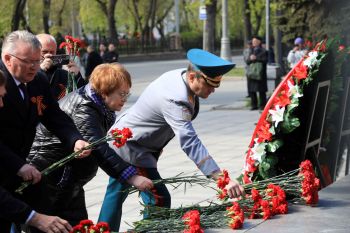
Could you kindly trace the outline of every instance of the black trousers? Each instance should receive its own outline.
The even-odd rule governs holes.
[[[252,109],[256,109],[258,108],[258,104],[257,93],[255,92],[249,92],[249,93],[251,100],[251,107]],[[259,108],[262,109],[263,109],[266,104],[266,92],[259,92],[259,100],[260,100],[259,104]]]

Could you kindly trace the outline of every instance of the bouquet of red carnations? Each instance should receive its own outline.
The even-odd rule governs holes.
[[[77,38],[75,38],[69,35],[65,35],[65,41],[60,44],[58,48],[62,49],[64,48],[66,53],[70,56],[70,61],[75,61],[76,57],[80,57],[80,50],[85,47],[86,47],[85,42]],[[74,79],[75,74],[71,72],[68,72],[68,77],[66,90],[66,94],[67,94],[77,89],[77,84],[75,78]]]
[[[108,223],[102,222],[97,223],[96,225],[90,220],[82,220],[78,225],[74,226],[70,233],[110,233],[110,229]]]
[[[117,148],[121,147],[125,144],[128,139],[132,137],[132,133],[130,129],[128,128],[124,128],[120,130],[116,128],[116,129],[111,130],[110,134],[108,134],[100,139],[93,142],[88,146],[78,151],[74,152],[60,160],[54,163],[53,164],[42,171],[41,172],[43,176],[47,175],[58,168],[62,167],[63,166],[70,161],[78,157],[79,157],[79,155],[82,151],[92,149],[96,146],[102,143],[110,141],[113,141],[113,146],[114,144]],[[26,181],[21,184],[21,186],[14,192],[20,193],[33,182],[29,181]]]
[[[178,232],[185,229],[186,233],[190,229],[187,224],[182,221],[185,217],[201,215],[196,218],[201,220],[201,225],[195,224],[198,231],[193,232],[200,232],[199,229],[216,228],[223,228],[228,226],[233,229],[242,228],[245,217],[250,219],[257,218],[262,218],[266,220],[275,215],[284,214],[288,214],[288,203],[286,199],[287,194],[293,198],[290,202],[306,204],[313,206],[317,204],[318,200],[319,180],[315,175],[311,162],[307,160],[300,164],[300,168],[272,178],[243,185],[246,195],[233,202],[228,202],[228,197],[226,187],[230,180],[228,173],[225,169],[217,181],[218,191],[217,198],[225,202],[218,204],[211,203],[209,206],[194,206],[182,207],[175,209],[170,209],[151,206],[146,206],[146,210],[149,215],[148,219],[142,220],[134,223],[134,232]],[[189,215],[188,211],[196,211]]]

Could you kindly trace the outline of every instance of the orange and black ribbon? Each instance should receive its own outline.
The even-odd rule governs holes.
[[[31,97],[31,102],[37,105],[37,107],[38,115],[41,116],[43,115],[43,112],[42,111],[46,109],[47,106],[43,103],[43,96],[38,96],[34,97]]]

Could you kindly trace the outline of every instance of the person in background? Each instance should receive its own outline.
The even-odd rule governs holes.
[[[106,142],[97,146],[92,151],[92,156],[78,160],[74,160],[63,167],[47,176],[44,185],[43,196],[38,199],[42,207],[39,210],[44,213],[52,215],[57,215],[69,221],[71,225],[77,225],[80,220],[88,218],[85,201],[85,194],[83,186],[91,180],[96,174],[99,166],[110,176],[125,184],[132,185],[142,191],[150,189],[153,187],[152,181],[133,172],[135,168],[123,160]],[[85,140],[92,142],[104,137],[114,122],[115,118],[115,111],[120,111],[126,102],[130,94],[131,78],[127,70],[120,64],[112,63],[114,64],[101,64],[95,68],[90,77],[89,83],[85,86],[69,94],[59,101],[61,109],[67,113],[72,119]],[[59,139],[47,130],[43,125],[39,125],[34,142],[27,160],[32,165],[41,170],[64,157],[67,153]]]
[[[198,137],[192,124],[199,111],[199,98],[207,99],[219,86],[222,76],[234,67],[232,63],[222,59],[206,51],[198,49],[191,49],[187,54],[190,63],[187,69],[179,69],[170,71],[162,75],[148,86],[140,96],[135,104],[124,113],[118,117],[111,129],[123,127],[130,127],[133,131],[133,138],[129,139],[123,147],[116,148],[109,144],[118,155],[138,169],[134,171],[153,180],[161,179],[157,166],[157,161],[164,148],[172,138],[176,137],[179,141],[182,149],[204,175],[213,179],[217,180],[222,171]],[[99,221],[108,222],[112,231],[119,231],[123,203],[129,192],[123,192],[131,186],[111,177],[107,189],[100,213]],[[171,197],[165,184],[155,184],[153,190],[146,192],[141,192],[141,196],[145,205],[153,205],[170,208]],[[230,197],[238,197],[244,193],[243,188],[235,181],[231,180],[226,188]]]
[[[307,50],[304,45],[304,41],[301,37],[297,37],[294,41],[294,48],[288,53],[287,60],[290,68],[292,68],[306,55],[307,51]]]
[[[1,155],[7,155],[6,163],[12,165],[0,170],[0,185],[8,191],[13,192],[20,184],[23,180],[37,182],[41,179],[41,174],[35,169],[31,169],[22,181],[19,176],[8,176],[9,171],[16,174],[26,165],[26,159],[32,145],[38,123],[41,122],[64,142],[67,150],[72,151],[79,151],[89,145],[80,134],[76,128],[73,122],[59,107],[50,90],[50,87],[44,74],[38,72],[40,67],[41,57],[41,45],[38,39],[34,35],[27,31],[14,31],[7,35],[3,42],[1,55],[0,68],[4,74],[6,81],[6,88],[7,94],[2,98],[4,106],[0,110],[0,147]],[[37,194],[34,186],[30,186],[20,198],[35,208],[30,202]],[[7,226],[10,224],[7,219],[0,219],[0,226]],[[90,154],[90,150],[84,150],[80,155],[81,158]]]
[[[49,83],[56,100],[60,99],[66,95],[67,82],[68,78],[68,72],[72,72],[76,75],[74,77],[78,88],[86,84],[85,81],[80,73],[80,69],[74,61],[69,61],[67,66],[68,70],[62,69],[62,64],[54,64],[52,59],[57,53],[57,45],[54,37],[48,34],[38,34],[36,36],[42,45],[41,52],[43,59],[40,64],[40,69],[47,75]]]
[[[100,55],[97,53],[92,45],[89,45],[87,48],[87,52],[86,69],[85,68],[86,72],[85,74],[88,81],[89,77],[96,66],[97,66],[103,63],[103,61]]]
[[[116,50],[116,45],[115,47],[114,43],[109,43],[108,47],[108,51],[104,54],[102,58],[103,58],[104,63],[109,63],[118,62],[119,55]]]
[[[1,219],[3,219],[9,223],[0,224],[0,232],[10,232],[10,226],[9,222],[14,222],[24,224],[35,227],[44,232],[50,232],[55,231],[61,233],[68,233],[71,229],[71,227],[67,221],[55,216],[50,216],[44,215],[35,211],[28,205],[22,201],[16,198],[1,186],[0,187],[0,223],[2,222]],[[11,155],[3,152],[0,153],[0,164],[2,170],[8,170],[7,176],[18,176],[26,180],[32,175],[34,184],[40,181],[41,176],[40,172],[30,165],[26,164],[21,167],[18,171],[9,169],[10,168],[16,166],[16,162],[12,160]],[[4,106],[3,99],[6,94],[6,81],[4,73],[0,70],[0,109]],[[1,179],[5,179],[8,177],[1,177]]]
[[[276,62],[275,59],[275,55],[274,50],[272,44],[274,42],[270,41],[270,44],[268,49],[267,49],[266,45],[267,47],[266,41],[263,40],[262,43],[262,47],[266,50],[267,54],[267,64],[274,64]]]
[[[261,46],[262,40],[262,38],[258,36],[254,36],[252,40],[252,45],[253,47],[250,53],[246,62],[247,62],[248,66],[252,64],[253,63],[258,62],[262,63],[263,66],[261,74],[261,78],[259,80],[255,80],[251,79],[248,82],[248,87],[249,95],[251,99],[251,110],[256,110],[258,109],[258,105],[257,92],[259,92],[259,107],[262,111],[266,103],[267,81],[267,54],[265,49]]]
[[[99,46],[99,54],[101,57],[102,58],[103,58],[106,52],[107,48],[105,44],[104,43],[100,43]]]
[[[252,44],[252,40],[249,40],[246,45],[246,46],[243,51],[243,58],[246,65],[245,66],[245,73],[247,73],[248,66],[247,61],[248,63],[249,55],[253,52],[251,52],[253,48]],[[247,94],[246,98],[249,98],[250,97],[249,92],[249,88],[248,90],[249,84],[249,80],[246,74],[247,84]]]

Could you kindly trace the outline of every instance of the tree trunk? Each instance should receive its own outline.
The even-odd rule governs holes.
[[[154,41],[153,30],[154,26],[155,28],[156,20],[157,2],[157,0],[151,0],[150,7],[150,22],[148,34],[148,40],[150,45],[154,45],[155,39]]]
[[[137,23],[138,27],[141,32],[140,37],[141,35],[141,48],[143,51],[145,41],[144,40],[143,29],[141,19],[141,17],[139,13],[138,6],[138,0],[133,0],[132,3],[132,7],[131,11],[134,16],[135,19]]]
[[[256,10],[255,13],[256,23],[256,27],[254,29],[254,35],[258,35],[262,22],[263,18],[263,15],[265,11],[265,8],[264,8],[258,13]]]
[[[110,0],[109,2],[109,6],[107,11],[108,27],[108,35],[110,42],[117,44],[118,42],[118,36],[117,31],[114,14],[117,1],[118,0]]]
[[[116,5],[118,0],[109,0],[108,2],[108,6],[107,8],[107,3],[101,0],[95,0],[98,2],[101,9],[106,16],[107,17],[108,27],[107,37],[109,42],[117,44],[118,42],[117,29],[115,23],[115,19],[114,14]]]
[[[249,2],[249,0],[244,0],[243,3],[243,9],[244,15],[243,13],[245,29],[244,32],[244,40],[247,41],[251,39],[252,37],[252,31],[251,16]]]
[[[25,8],[26,0],[16,0],[15,5],[15,6],[12,18],[11,25],[11,31],[15,31],[19,29],[20,22],[22,18],[24,9]]]
[[[173,7],[174,5],[174,1],[172,1],[172,2],[165,11],[162,16],[161,16],[157,18],[157,22],[156,26],[160,34],[161,38],[160,37],[162,47],[166,46],[165,45],[166,39],[165,41],[165,36],[163,32],[164,26],[163,21],[164,23],[164,18],[168,15],[170,11]]]
[[[182,24],[184,28],[184,31],[189,31],[190,29],[189,13],[189,11],[185,8],[187,7],[183,7],[184,21],[186,23]],[[186,0],[182,0],[182,5],[185,6],[186,6],[187,3]]]
[[[216,34],[215,36],[216,29],[215,31],[216,25],[216,14],[217,4],[217,0],[211,0],[211,3],[206,5],[207,17],[206,25],[206,29],[208,34],[208,39],[206,40],[207,44],[207,45],[203,46],[208,49],[209,52],[215,52],[215,42]]]
[[[61,22],[63,22],[62,15],[66,4],[66,0],[64,0],[61,8],[59,9],[58,14],[58,26],[61,27],[62,27],[63,23]]]
[[[44,32],[48,34],[49,34],[49,32],[50,24],[49,26],[50,12],[51,0],[43,0],[43,22]]]

